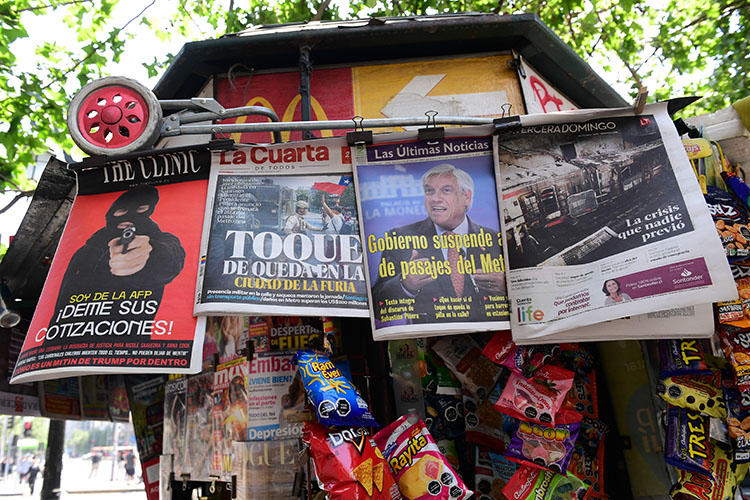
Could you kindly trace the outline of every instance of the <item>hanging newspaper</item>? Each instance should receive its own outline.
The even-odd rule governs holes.
[[[207,149],[184,149],[113,162],[78,171],[78,192],[15,368],[12,382],[50,379],[64,376],[113,373],[191,373],[199,371],[205,320],[193,318],[191,305],[198,261],[200,224],[193,223],[203,216],[210,156]]]
[[[509,317],[499,216],[492,156],[490,128],[482,127],[450,133],[455,136],[433,141],[415,141],[413,133],[387,134],[375,145],[358,147],[355,160],[355,178],[362,222],[363,245],[368,270],[371,313],[375,341],[509,328]]]
[[[618,318],[719,301],[736,295],[731,273],[698,184],[664,104],[649,105],[642,115],[634,115],[631,108],[616,110],[577,111],[520,117],[520,127],[498,134],[495,151],[498,175],[498,192],[504,208],[503,228],[509,294],[512,298],[513,337],[518,343],[538,342],[555,333]],[[674,336],[673,331],[652,330],[649,337]]]
[[[240,148],[233,151],[218,152],[213,155],[201,250],[201,260],[194,307],[195,314],[234,314],[321,315],[366,317],[368,313],[366,291],[354,190],[351,184],[351,163],[348,146],[342,138]]]

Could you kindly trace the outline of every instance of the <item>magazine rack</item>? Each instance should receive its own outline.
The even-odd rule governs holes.
[[[180,479],[176,479],[174,472],[170,473],[168,489],[172,500],[191,500],[194,498],[193,493],[195,490],[198,498],[204,498],[210,500],[230,500],[236,497],[236,475],[231,476],[231,481],[222,481],[215,479],[209,481],[205,480],[191,480],[189,474],[182,474]]]

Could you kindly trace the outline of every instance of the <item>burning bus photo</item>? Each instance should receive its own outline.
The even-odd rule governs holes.
[[[623,117],[577,123],[525,127],[518,132],[504,134],[499,137],[499,181],[503,193],[504,219],[509,259],[515,268],[548,265],[571,265],[589,263],[614,254],[691,231],[693,223],[682,214],[686,213],[675,177],[669,166],[663,142],[652,117]]]

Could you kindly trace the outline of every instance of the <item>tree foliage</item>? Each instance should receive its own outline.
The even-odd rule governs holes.
[[[504,14],[535,13],[584,59],[601,62],[607,80],[626,82],[634,96],[640,85],[648,85],[653,100],[692,93],[705,96],[690,112],[717,110],[742,97],[748,89],[750,22],[750,0],[719,0],[704,2],[697,0],[461,0],[361,0],[349,3],[347,11],[326,0],[178,0],[168,18],[155,18],[149,11],[155,0],[118,27],[112,24],[112,13],[119,0],[0,0],[0,136],[0,187],[17,193],[19,199],[30,194],[33,187],[24,176],[24,169],[33,162],[34,156],[53,146],[68,150],[73,147],[65,126],[65,111],[73,92],[89,81],[101,77],[106,63],[119,60],[130,38],[139,30],[150,30],[162,39],[181,37],[187,41],[215,37],[254,25],[370,16],[415,15],[471,11]],[[32,32],[35,17],[52,11],[64,14],[63,23],[76,28],[77,40],[66,45],[49,36]],[[34,71],[20,71],[13,43],[33,35],[37,41]],[[156,52],[143,55],[143,64],[154,77],[165,67],[172,55]]]

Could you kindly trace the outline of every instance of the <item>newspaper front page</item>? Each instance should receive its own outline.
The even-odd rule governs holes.
[[[506,329],[510,326],[504,273],[505,269],[492,158],[490,128],[483,127],[452,132],[452,136],[432,141],[414,141],[414,133],[386,134],[375,145],[357,147],[354,172],[362,222],[362,237],[367,267],[374,340],[383,340],[467,332]]]
[[[714,302],[736,296],[731,273],[698,184],[664,104],[648,105],[642,115],[634,115],[632,109],[577,111],[521,117],[521,128],[498,134],[495,146],[498,192],[503,208],[503,228],[514,341],[522,343],[538,342],[555,333],[623,317]],[[655,329],[648,338],[659,338],[663,333]]]
[[[353,186],[349,148],[343,138],[247,147],[213,154],[194,310],[196,314],[234,314],[319,315],[323,309],[328,316],[366,317],[368,313],[366,287]]]

